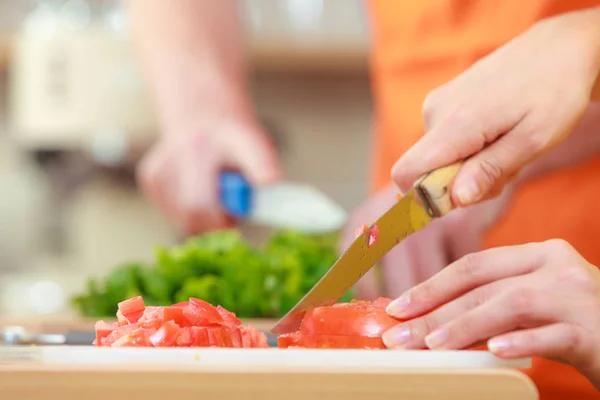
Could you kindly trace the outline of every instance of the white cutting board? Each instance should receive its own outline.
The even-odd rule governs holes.
[[[335,367],[367,369],[373,367],[396,368],[508,368],[525,369],[531,366],[531,358],[508,360],[503,360],[486,351],[371,350],[321,349],[284,349],[270,348],[248,349],[212,348],[106,348],[90,346],[8,346],[0,348],[0,364],[28,363],[52,365],[141,365],[223,367],[253,367],[310,368]]]

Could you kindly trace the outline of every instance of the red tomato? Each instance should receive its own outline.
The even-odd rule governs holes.
[[[235,314],[219,305],[215,307],[209,303],[200,299],[190,298],[188,302],[181,302],[170,306],[162,307],[153,306],[145,307],[142,297],[138,296],[119,303],[119,308],[117,312],[117,323],[109,324],[99,321],[96,325],[96,338],[93,344],[100,346],[111,346],[115,347],[132,346],[163,347],[186,347],[190,346],[203,347],[267,347],[265,335],[250,328],[246,330]]]
[[[376,243],[379,237],[379,229],[377,224],[375,224],[370,228],[369,233],[369,237],[368,246],[370,247]]]
[[[143,314],[145,309],[145,305],[142,296],[137,296],[118,303],[118,318],[121,322],[120,316],[129,324],[136,323]]]
[[[266,335],[262,332],[257,331],[254,327],[242,327],[242,339],[243,347],[252,348],[264,348],[269,347]]]
[[[208,302],[194,298],[190,298],[188,306],[183,308],[183,313],[185,318],[191,326],[196,326],[217,325],[223,323],[223,317],[220,315],[218,310]]]
[[[318,307],[307,311],[297,332],[285,335],[281,335],[278,339],[278,346],[283,348],[292,347],[323,348],[385,348],[381,339],[383,333],[401,321],[388,315],[384,310],[392,299],[380,298],[374,301],[367,301],[353,300],[347,303],[339,303],[326,307]]]
[[[190,327],[185,327],[183,328],[182,328],[180,333],[176,340],[176,343],[175,343],[177,347],[189,347],[193,345],[194,337],[193,339],[192,328]]]
[[[217,311],[222,318],[226,326],[227,325],[228,325],[232,327],[238,327],[240,326],[242,322],[236,317],[235,313],[229,311],[222,307],[223,306],[218,305],[216,308]]]
[[[192,346],[197,347],[208,347],[209,345],[209,339],[207,330],[203,327],[199,327],[193,326],[191,327],[192,337],[193,341]]]
[[[176,323],[181,326],[184,320],[183,309],[179,307],[175,307],[171,306],[163,307],[147,306],[143,314],[139,321],[140,323],[145,322],[152,322],[158,320],[164,322],[172,320]]]
[[[156,331],[150,335],[149,340],[152,345],[156,347],[166,347],[173,346],[177,340],[181,333],[181,329],[175,322],[171,321],[167,321]]]
[[[319,335],[315,336],[309,335],[303,335],[299,332],[295,332],[291,334],[281,335],[278,338],[278,348],[289,348],[298,347],[302,348],[339,349],[386,349],[380,337],[367,337],[353,336],[331,335]]]
[[[149,332],[142,329],[138,329],[128,334],[124,335],[111,344],[112,347],[145,347],[149,346]]]

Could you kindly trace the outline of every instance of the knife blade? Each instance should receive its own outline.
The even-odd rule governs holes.
[[[328,271],[302,299],[283,317],[276,323],[271,332],[278,335],[292,332],[297,330],[306,311],[316,307],[329,306],[335,303],[350,289],[387,253],[395,246],[407,237],[428,225],[433,219],[441,217],[454,208],[450,195],[450,188],[463,163],[463,161],[438,169],[420,178],[409,192],[404,196],[367,229],[358,236]],[[373,237],[376,228],[378,238]]]
[[[294,229],[310,234],[319,234],[333,232],[339,230],[347,220],[346,212],[342,207],[316,188],[310,185],[297,182],[283,181],[260,187],[252,187],[242,174],[235,172],[228,171],[220,173],[220,190],[221,204],[230,215],[237,219],[275,228]]]

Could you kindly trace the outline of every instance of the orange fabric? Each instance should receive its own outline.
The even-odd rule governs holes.
[[[421,105],[428,92],[466,69],[475,61],[524,31],[537,20],[576,9],[599,5],[600,1],[568,0],[421,0],[417,1],[371,0],[366,3],[372,18],[373,52],[371,60],[374,98],[376,108],[376,129],[373,152],[373,191],[379,190],[390,182],[390,170],[396,159],[423,135]],[[600,157],[584,164],[539,178],[517,193],[505,218],[486,234],[485,247],[538,241],[559,237],[570,241],[590,262],[600,266],[600,213],[591,212],[600,196],[600,187],[597,183],[600,172]],[[571,367],[536,358],[532,369],[525,372],[536,382],[542,400],[567,399],[600,399],[600,395],[583,376]]]

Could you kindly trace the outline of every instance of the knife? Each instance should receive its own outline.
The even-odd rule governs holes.
[[[463,163],[463,161],[440,168],[425,175],[418,180],[410,191],[405,195],[366,230],[360,234],[328,271],[304,297],[283,317],[276,323],[271,332],[278,335],[296,331],[299,327],[305,312],[316,307],[332,305],[357,283],[364,274],[368,271],[391,249],[411,234],[425,227],[434,219],[444,216],[454,208],[450,194],[450,188]]]
[[[326,195],[310,185],[288,181],[279,182],[261,187],[252,187],[242,174],[235,172],[227,171],[220,174],[220,195],[221,203],[228,214],[237,219],[272,227],[294,229],[311,234],[319,234],[337,231],[345,224],[347,217],[346,211]]]

